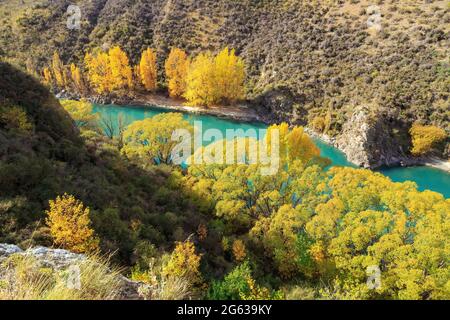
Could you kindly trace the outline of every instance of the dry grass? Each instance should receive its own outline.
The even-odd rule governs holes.
[[[0,300],[110,300],[118,298],[120,286],[119,270],[115,269],[111,269],[108,265],[108,259],[97,257],[99,256],[90,257],[79,262],[77,266],[79,273],[79,282],[80,286],[74,286],[69,284],[68,279],[71,275],[66,271],[58,271],[43,267],[34,257],[27,255],[21,255],[17,254],[11,256],[2,262],[0,266]]]

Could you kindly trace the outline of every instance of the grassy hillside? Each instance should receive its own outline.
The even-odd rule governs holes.
[[[36,244],[70,249],[73,239],[86,239],[86,224],[91,228],[103,254],[111,254],[129,276],[148,285],[144,296],[149,299],[182,299],[195,298],[218,299],[449,299],[448,237],[450,228],[450,201],[434,191],[419,192],[414,182],[395,183],[381,174],[366,170],[344,167],[325,169],[328,163],[300,126],[290,131],[282,146],[287,152],[276,175],[261,176],[262,165],[248,164],[221,165],[193,164],[185,171],[171,164],[157,164],[165,148],[164,135],[170,136],[180,114],[169,113],[135,123],[126,129],[122,140],[105,136],[95,124],[78,128],[57,100],[36,79],[3,62],[0,66],[0,243],[16,243],[24,248]],[[0,274],[15,276],[21,269],[35,274],[31,263],[13,258],[0,265]],[[367,286],[367,267],[378,267],[382,272],[382,286],[374,289]],[[85,211],[77,204],[63,205],[59,196],[65,193],[72,194],[91,210]],[[29,283],[23,281],[18,292],[26,294]],[[52,290],[53,278],[43,284]],[[67,107],[72,116],[80,114]],[[37,291],[39,300],[47,296]],[[285,124],[270,129],[287,128]],[[84,102],[71,102],[76,107]]]
[[[74,195],[91,208],[94,227],[100,237],[103,251],[116,251],[120,261],[126,263],[133,259],[132,253],[137,244],[147,239],[162,248],[171,248],[173,241],[186,239],[204,219],[188,196],[184,196],[179,183],[179,172],[161,167],[145,171],[131,164],[122,157],[115,142],[92,131],[86,132],[81,136],[74,122],[48,90],[31,77],[5,63],[0,64],[0,242],[20,243],[24,247],[36,243],[46,245],[52,244],[45,220],[45,210],[48,206],[48,200],[66,192]]]
[[[448,1],[376,1],[381,14],[381,31],[367,25],[371,13],[366,11],[372,3],[368,1],[340,1],[246,0],[242,1],[222,0],[157,0],[153,1],[127,0],[123,1],[111,0],[77,1],[82,13],[81,30],[69,30],[66,26],[66,10],[71,1],[13,1],[2,2],[0,12],[1,54],[3,58],[24,65],[34,66],[38,69],[47,63],[53,50],[58,50],[65,63],[80,61],[88,48],[107,47],[117,43],[124,48],[135,64],[144,47],[157,48],[161,77],[163,62],[172,46],[180,47],[193,54],[206,49],[217,51],[225,46],[235,47],[248,65],[248,99],[254,99],[273,119],[304,123],[330,112],[332,116],[331,134],[338,133],[357,105],[366,104],[400,128],[407,127],[416,120],[434,124],[449,130],[448,92],[450,92],[449,72],[449,23],[450,15]]]

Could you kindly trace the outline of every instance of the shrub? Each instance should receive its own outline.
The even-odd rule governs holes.
[[[27,115],[23,109],[19,107],[15,106],[9,107],[0,107],[0,128],[4,127],[10,130],[15,130],[15,131],[24,133],[33,131],[33,125],[29,121]]]
[[[411,127],[410,132],[413,146],[411,150],[411,153],[416,156],[424,155],[429,153],[433,151],[436,147],[448,137],[446,131],[438,127],[430,125],[426,126],[417,124],[415,124]]]
[[[206,298],[212,300],[265,300],[282,299],[282,293],[278,291],[272,291],[265,287],[257,285],[252,276],[252,271],[247,260],[234,269],[221,281],[213,281],[207,294]]]
[[[90,208],[85,208],[82,202],[65,193],[62,197],[58,196],[55,200],[49,200],[50,208],[51,209],[46,211],[48,217],[46,221],[48,225],[55,244],[77,253],[91,252],[97,250],[99,241],[94,235],[94,231],[90,226],[91,222],[89,216]]]
[[[321,133],[324,132],[325,128],[325,122],[323,118],[319,116],[317,116],[312,120],[311,125],[314,130]]]
[[[202,280],[201,275],[199,270],[201,255],[196,254],[194,245],[190,240],[185,242],[179,242],[172,253],[169,260],[165,266],[163,267],[162,274],[166,276],[173,276],[181,278],[184,278],[193,284],[200,284]]]

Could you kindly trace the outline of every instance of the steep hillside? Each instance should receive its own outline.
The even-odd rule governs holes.
[[[118,44],[124,48],[135,63],[144,47],[157,48],[161,80],[163,76],[163,62],[172,46],[180,47],[193,54],[203,50],[217,51],[225,46],[233,47],[246,60],[248,81],[247,96],[268,121],[287,121],[301,124],[312,123],[315,118],[330,116],[332,121],[326,133],[333,136],[339,135],[357,107],[368,109],[367,117],[383,122],[389,132],[379,132],[382,145],[397,146],[394,150],[375,151],[369,143],[361,151],[370,154],[390,154],[386,159],[376,155],[369,165],[394,164],[407,155],[410,145],[408,130],[415,121],[439,126],[449,131],[450,116],[448,96],[450,89],[449,49],[450,9],[447,1],[378,1],[375,8],[370,1],[360,0],[342,1],[246,0],[242,1],[220,0],[157,0],[153,1],[131,0],[108,0],[78,1],[82,15],[81,30],[69,30],[66,26],[68,1],[12,1],[2,3],[0,11],[1,27],[0,54],[6,59],[37,70],[47,63],[53,50],[59,51],[65,63],[79,62],[87,49]]]
[[[50,92],[30,76],[5,63],[0,63],[0,242],[16,243],[26,247],[31,244],[52,245],[51,237],[45,222],[45,211],[48,207],[48,201],[66,192],[74,195],[90,208],[93,227],[101,239],[101,248],[105,252],[117,252],[116,256],[120,262],[128,264],[133,257],[133,250],[149,241],[163,250],[172,247],[173,241],[186,239],[205,219],[182,189],[178,171],[162,167],[146,170],[140,169],[122,157],[115,142],[90,130],[81,136],[73,121]]]

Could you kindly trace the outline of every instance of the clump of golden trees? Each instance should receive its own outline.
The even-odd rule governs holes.
[[[191,103],[195,105],[205,105],[209,106],[224,103],[233,103],[243,98],[244,93],[245,66],[242,59],[236,57],[235,52],[226,48],[214,57],[210,52],[202,53],[195,57],[190,65],[187,75],[187,85],[184,97]]]
[[[133,66],[125,52],[119,46],[115,46],[106,51],[97,49],[85,55],[83,67],[79,67],[72,63],[68,66],[64,65],[58,53],[54,53],[50,66],[46,67],[42,70],[42,80],[46,85],[55,89],[75,92],[81,96],[86,96],[92,92],[102,95],[114,94],[125,95],[140,88],[151,93],[158,89],[158,68],[155,50],[148,48],[144,50],[137,65]],[[188,104],[207,106],[226,104],[232,104],[244,98],[245,94],[244,82],[245,78],[245,65],[243,60],[236,56],[234,49],[225,48],[215,56],[210,52],[201,53],[195,57],[189,58],[186,52],[178,48],[172,48],[164,64],[165,73],[169,95],[174,98],[185,98]]]
[[[125,90],[129,90],[133,88],[133,73],[126,53],[119,47],[112,47],[108,53],[98,51],[91,54],[91,53],[86,54],[85,59],[85,66],[87,71],[87,75],[91,85],[95,92],[99,94],[105,94],[115,92],[120,92]]]

